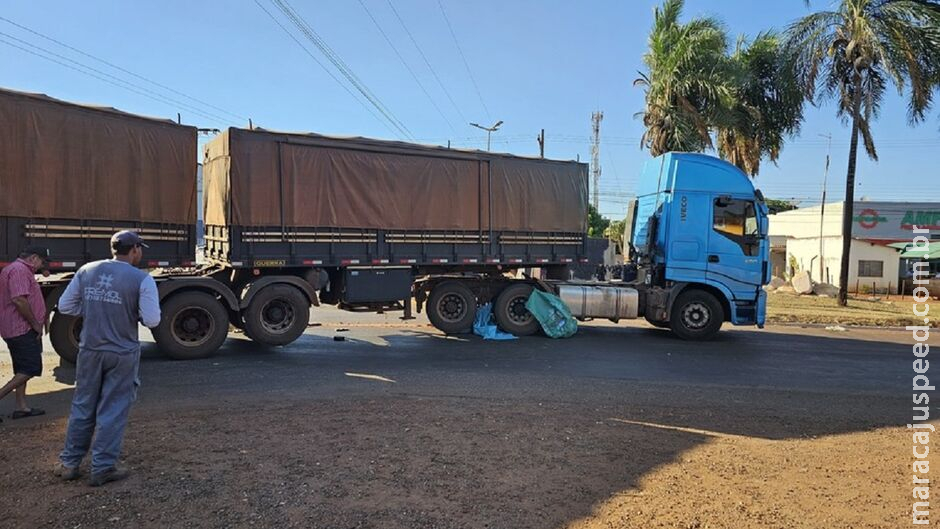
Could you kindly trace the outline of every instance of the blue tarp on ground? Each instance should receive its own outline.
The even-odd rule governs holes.
[[[577,331],[577,324],[566,304],[559,297],[534,289],[526,303],[526,307],[539,322],[546,335],[553,338],[566,338],[574,335]]]
[[[513,335],[499,330],[493,319],[491,302],[478,307],[476,317],[473,326],[473,332],[487,340],[511,340],[518,338]]]

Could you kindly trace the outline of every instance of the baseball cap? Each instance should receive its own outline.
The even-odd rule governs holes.
[[[119,246],[130,247],[141,246],[145,248],[150,248],[137,233],[129,230],[123,230],[115,233],[111,238],[111,247],[115,248]]]
[[[36,255],[40,257],[44,262],[48,262],[50,259],[50,252],[48,248],[41,246],[29,246],[24,249],[22,253],[30,255]]]

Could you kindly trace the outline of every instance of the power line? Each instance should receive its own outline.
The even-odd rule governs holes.
[[[413,137],[411,133],[403,123],[394,116],[390,110],[365,84],[330,46],[312,28],[302,16],[298,14],[286,0],[271,0],[274,5],[293,23],[310,42],[314,44],[353,87],[362,94],[365,99],[377,109],[404,137],[409,138]]]
[[[415,73],[407,63],[402,55],[378,22],[366,5],[363,0],[359,0],[359,2],[376,27],[385,39],[388,44],[395,53],[402,64],[411,75],[416,83],[451,130],[456,134],[456,131],[452,124],[428,92]]]
[[[460,117],[461,122],[465,123],[468,121],[443,83],[435,70],[403,20],[397,10],[394,6],[391,0],[387,0],[388,4],[395,16],[424,61],[427,67],[434,77],[440,87]]]
[[[459,42],[451,24],[441,1],[442,0],[438,0],[438,4],[442,13],[444,19],[454,41],[456,47],[465,67],[488,120],[491,119],[489,111],[484,101],[480,90],[473,75],[468,62],[459,44]]]
[[[270,12],[261,4],[259,0],[254,0],[260,9],[266,13],[285,34],[289,37],[341,87],[357,102],[366,110],[378,121],[384,125],[391,133],[396,134],[395,130],[384,120],[369,106],[356,96],[354,92],[345,84],[328,68],[298,39]]]
[[[4,21],[16,27],[84,56],[92,59],[131,76],[178,95],[204,106],[226,114],[229,116],[245,121],[247,118],[204,101],[143,76],[96,56],[86,52],[25,26],[4,17],[0,16],[0,20]]]
[[[17,49],[92,77],[113,85],[165,104],[176,105],[207,119],[223,122],[229,122],[228,119],[209,113],[163,95],[112,75],[41,47],[22,40],[6,33],[0,31],[0,36],[8,38],[41,52],[39,53],[1,38],[0,42]]]

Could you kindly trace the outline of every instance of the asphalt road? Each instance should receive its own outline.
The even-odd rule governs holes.
[[[769,437],[806,434],[771,425],[767,432],[760,431],[760,414],[799,420],[804,411],[818,416],[820,400],[831,404],[827,412],[836,431],[880,425],[904,425],[911,373],[910,336],[905,331],[858,329],[841,332],[791,326],[772,326],[762,330],[726,326],[717,341],[693,344],[676,339],[670,332],[638,323],[616,325],[608,322],[584,322],[575,338],[556,341],[539,336],[504,342],[486,341],[474,336],[445,337],[421,319],[405,323],[394,315],[350,314],[330,308],[315,310],[311,327],[300,340],[284,348],[263,348],[239,334],[232,334],[217,356],[205,360],[178,362],[163,358],[152,342],[144,342],[139,406],[195,405],[237,400],[345,398],[376,395],[445,396],[488,399],[618,404],[637,406],[678,406],[709,409],[708,420],[690,417],[685,425],[721,429],[720,417],[711,412],[718,406],[737,418],[755,414],[755,430],[741,433]],[[75,370],[47,348],[44,377],[31,383],[32,403],[45,408],[53,417],[65,415]],[[8,357],[0,352],[0,374],[9,373]],[[814,421],[813,433],[819,433],[819,421]]]

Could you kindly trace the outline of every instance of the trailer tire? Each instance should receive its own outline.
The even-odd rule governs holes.
[[[60,357],[67,362],[74,364],[76,362],[79,349],[79,338],[82,326],[82,318],[74,316],[70,316],[59,312],[55,312],[50,323],[49,332],[49,338],[53,348]]]
[[[461,334],[471,332],[477,309],[476,297],[469,288],[457,281],[445,281],[434,286],[431,291],[426,308],[428,317],[433,326],[446,334]]]
[[[691,289],[680,293],[673,305],[670,320],[670,326],[673,332],[682,339],[703,341],[713,339],[719,331],[724,320],[724,313],[721,303],[711,293],[697,289]]]
[[[252,340],[266,345],[279,346],[290,344],[299,338],[307,328],[310,312],[310,305],[308,299],[298,288],[285,284],[272,284],[262,289],[253,296],[244,314],[244,331]]]
[[[534,289],[532,284],[514,284],[504,289],[497,297],[494,304],[494,316],[499,327],[508,333],[518,336],[527,336],[537,333],[540,328],[540,324],[530,312],[525,308],[525,304]]]
[[[162,317],[161,322],[152,332],[159,349],[168,357],[175,360],[189,360],[211,357],[221,346],[228,334],[228,312],[219,300],[209,293],[197,291],[174,293],[161,306]]]

